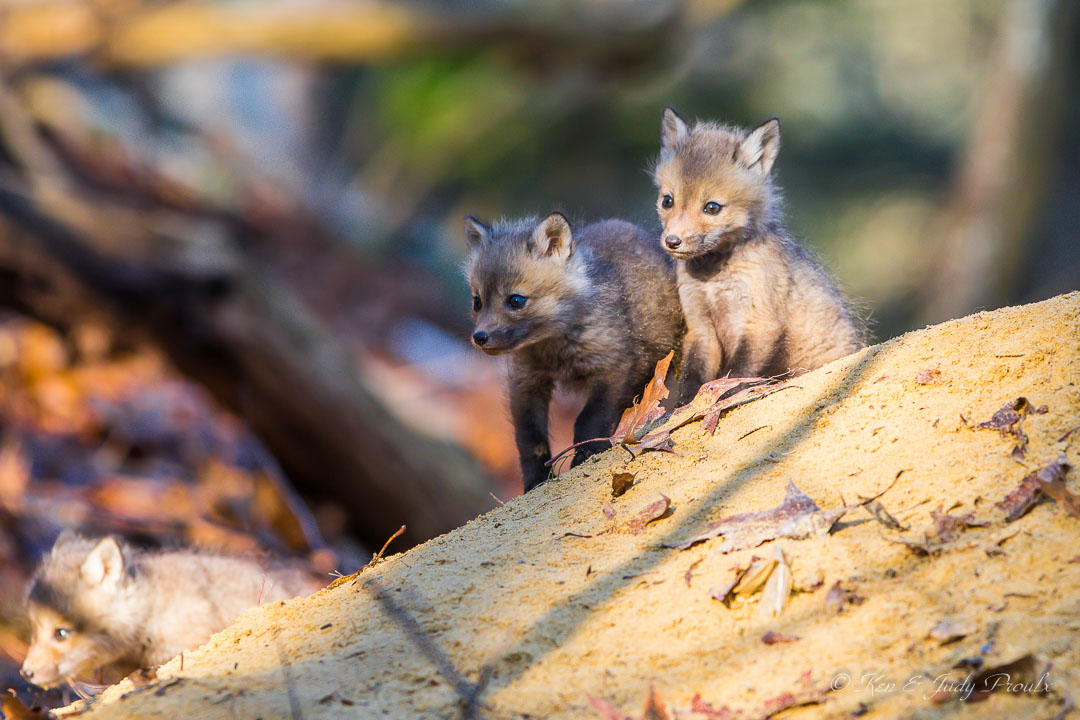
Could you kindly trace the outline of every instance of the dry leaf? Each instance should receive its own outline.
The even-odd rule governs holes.
[[[974,515],[970,513],[962,516],[955,516],[942,511],[940,504],[931,514],[937,535],[943,543],[951,542],[959,533],[963,527],[984,527],[990,524],[986,521],[974,521]]]
[[[847,605],[861,605],[865,599],[858,595],[854,591],[842,587],[840,581],[836,581],[829,591],[824,601],[826,609],[838,613]]]
[[[650,504],[640,511],[627,523],[627,529],[634,534],[640,534],[648,524],[662,517],[668,510],[670,506],[670,499],[662,494],[660,494],[660,499]]]
[[[974,622],[960,618],[946,618],[935,625],[929,632],[929,637],[943,644],[951,642],[975,633],[977,631],[977,627]]]
[[[790,568],[786,562],[782,549],[778,545],[773,552],[773,558],[775,565],[762,592],[759,609],[759,616],[766,620],[779,617],[787,603],[791,593],[793,584],[793,576]]]
[[[644,430],[648,424],[664,415],[660,402],[668,397],[669,393],[664,382],[673,355],[673,351],[657,363],[652,380],[647,384],[639,402],[635,402],[632,407],[625,410],[611,438],[612,445],[624,442],[630,443],[638,441],[644,434]]]
[[[671,720],[672,716],[668,712],[658,693],[650,686],[649,695],[640,720]],[[605,720],[634,720],[633,717],[622,712],[611,702],[603,698],[587,695],[588,701],[600,716]]]
[[[613,497],[618,497],[624,494],[633,484],[636,477],[634,473],[621,471],[615,471],[613,470],[611,474],[612,478],[611,483],[611,493]]]
[[[6,720],[48,720],[49,714],[36,709],[28,709],[18,698],[15,694],[14,690],[8,689],[6,694],[0,696],[0,711]]]
[[[865,507],[876,520],[887,528],[898,531],[904,531],[908,530],[910,526],[903,526],[889,513],[879,501],[875,500],[866,504]]]
[[[1016,488],[1006,495],[1004,499],[996,504],[998,508],[1006,511],[1006,521],[1011,522],[1023,516],[1035,503],[1040,493],[1045,493],[1064,505],[1068,513],[1076,517],[1080,509],[1077,496],[1071,493],[1064,485],[1064,478],[1070,468],[1067,458],[1062,456],[1057,460],[1026,476]]]
[[[789,480],[784,500],[779,506],[765,511],[741,513],[709,523],[704,532],[674,546],[682,551],[700,542],[722,535],[724,539],[717,551],[724,553],[756,547],[766,541],[781,537],[800,539],[826,532],[849,510],[856,506],[843,507],[835,510],[823,511]]]
[[[915,377],[915,380],[918,384],[925,385],[937,384],[941,377],[941,372],[937,369],[925,369],[918,372]]]

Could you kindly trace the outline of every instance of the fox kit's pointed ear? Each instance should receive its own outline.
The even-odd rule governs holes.
[[[686,123],[673,107],[667,106],[662,114],[661,133],[661,160],[671,157],[678,146],[689,136],[689,129]]]
[[[550,257],[564,262],[570,259],[573,252],[573,245],[572,230],[569,222],[565,216],[558,212],[554,212],[541,221],[532,234],[532,245],[536,253],[543,257]]]
[[[777,118],[773,118],[756,127],[740,144],[737,155],[740,162],[749,170],[761,176],[768,175],[772,168],[780,147],[780,122]]]
[[[89,587],[96,587],[108,584],[115,584],[122,576],[124,569],[124,558],[120,547],[115,538],[109,536],[101,539],[98,543],[90,552],[81,566],[81,578]]]
[[[468,248],[472,250],[476,248],[490,236],[490,229],[476,218],[472,216],[466,216],[464,219],[464,232]]]

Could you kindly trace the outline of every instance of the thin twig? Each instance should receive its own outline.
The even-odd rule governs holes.
[[[388,538],[380,550],[373,556],[372,560],[362,567],[361,570],[365,569],[374,565],[380,560],[390,543],[396,538],[403,534],[406,529],[406,525],[403,524],[399,529]]]
[[[611,442],[610,438],[606,437],[601,437],[581,441],[573,444],[562,450],[546,462],[544,464],[545,467],[549,467],[555,463],[560,458],[572,450],[587,444],[598,442]]]

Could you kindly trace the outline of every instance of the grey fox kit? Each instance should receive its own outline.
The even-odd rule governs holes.
[[[574,425],[574,442],[612,434],[622,412],[647,383],[657,362],[679,344],[684,327],[674,283],[672,263],[646,231],[623,221],[608,220],[589,225],[574,234],[565,216],[555,212],[542,220],[526,219],[486,225],[469,216],[464,221],[469,253],[465,271],[473,295],[474,344],[488,355],[510,354],[510,405],[526,492],[549,477],[545,464],[551,457],[548,432],[549,407],[555,382],[585,389],[587,400]],[[579,449],[572,460],[575,465],[604,447],[599,445]]]
[[[840,291],[808,251],[795,242],[781,224],[780,202],[770,174],[780,146],[780,124],[775,118],[750,131],[700,121],[691,127],[669,106],[662,116],[662,150],[653,175],[659,191],[657,209],[663,228],[660,244],[675,258],[679,294],[687,325],[680,393],[685,401],[704,382],[722,376],[764,376],[811,370],[864,346],[864,326]]]
[[[31,581],[27,597],[27,609],[32,631],[31,644],[21,671],[24,678],[44,688],[69,680],[88,679],[94,671],[107,667],[121,667],[126,671],[159,665],[186,650],[193,649],[230,624],[241,612],[260,603],[286,599],[315,591],[320,586],[309,576],[297,570],[265,571],[256,561],[184,551],[142,552],[108,537],[95,541],[67,532],[61,535]]]

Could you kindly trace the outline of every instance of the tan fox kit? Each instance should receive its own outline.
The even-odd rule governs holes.
[[[623,221],[608,220],[589,225],[575,234],[565,216],[555,212],[542,220],[529,219],[486,225],[471,217],[465,218],[465,233],[469,249],[466,272],[473,296],[474,344],[490,356],[510,353],[510,405],[526,492],[545,480],[549,472],[545,464],[551,457],[548,429],[549,407],[555,382],[585,389],[587,400],[574,425],[574,442],[611,435],[621,414],[646,385],[657,362],[679,344],[684,327],[674,283],[673,263],[644,230]],[[605,448],[600,444],[580,448],[574,455],[574,465]]]
[[[653,175],[659,191],[657,211],[663,226],[661,245],[675,258],[679,294],[687,325],[680,395],[687,401],[702,383],[724,375],[751,377],[811,370],[864,346],[864,326],[825,271],[782,227],[778,195],[769,176],[780,147],[780,122],[773,118],[750,132],[701,121],[691,127],[670,107],[663,113],[661,154]]]
[[[32,631],[31,644],[21,671],[24,678],[44,688],[69,680],[89,679],[94,671],[107,667],[122,668],[124,672],[162,664],[183,651],[193,649],[230,624],[241,612],[260,603],[287,599],[315,591],[320,585],[304,573],[296,570],[265,571],[256,561],[184,551],[140,552],[109,537],[93,541],[66,531],[60,536],[31,581],[27,598],[27,609]]]

